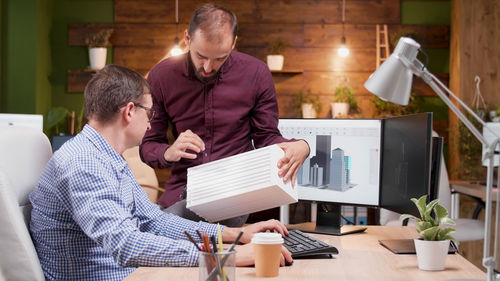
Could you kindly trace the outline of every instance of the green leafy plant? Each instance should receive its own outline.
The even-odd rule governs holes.
[[[343,103],[348,103],[351,109],[357,108],[357,102],[352,89],[350,86],[344,85],[345,86],[340,86],[335,89],[335,93],[332,96],[334,102]]]
[[[442,206],[438,204],[438,199],[436,199],[427,204],[426,205],[427,195],[423,195],[418,199],[412,198],[411,200],[419,210],[420,218],[407,214],[400,215],[400,220],[411,219],[415,220],[418,223],[416,228],[419,235],[423,240],[434,241],[453,240],[455,239],[450,235],[455,232],[455,229],[451,227],[444,227],[444,225],[455,225],[455,223],[452,219],[448,217],[448,211]]]
[[[71,117],[71,112],[67,108],[61,107],[53,107],[48,110],[46,114],[46,120],[45,129],[50,130],[54,129],[54,135],[66,134],[70,132],[66,129],[67,125],[67,121],[68,117]],[[76,117],[75,133],[81,131],[82,126],[82,122],[84,115],[84,111],[83,106],[82,108]]]
[[[106,29],[100,29],[95,32],[88,31],[85,41],[86,45],[90,48],[105,47],[109,46],[110,44],[109,40],[114,30],[110,28]]]
[[[407,106],[403,106],[393,103],[385,101],[381,99],[374,95],[371,99],[372,103],[375,105],[377,112],[376,111],[377,116],[382,117],[387,117],[405,115],[416,113],[419,111],[418,104],[416,100],[415,96],[412,92],[409,102]]]
[[[292,106],[297,110],[295,111],[301,112],[302,103],[303,104],[312,104],[316,112],[320,112],[321,108],[321,104],[317,95],[314,95],[310,93],[301,91],[296,91],[298,92],[295,92],[293,101]]]
[[[486,175],[483,173],[485,172],[482,166],[482,145],[466,126],[461,122],[460,122],[458,126],[458,148],[460,156],[458,171],[459,177],[460,179],[473,181],[483,179]],[[465,114],[469,120],[476,128],[480,127],[480,123],[473,117],[467,112]]]
[[[267,48],[269,56],[270,55],[283,55],[285,50],[289,45],[285,42],[279,38],[273,40],[269,40]]]

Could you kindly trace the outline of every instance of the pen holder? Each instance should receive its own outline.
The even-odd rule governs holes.
[[[209,281],[213,280],[220,281],[231,281],[235,280],[235,251],[231,251],[229,252],[225,251],[223,252],[212,253],[204,252],[199,252],[199,281]]]

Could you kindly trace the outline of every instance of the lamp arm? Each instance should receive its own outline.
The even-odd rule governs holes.
[[[419,75],[436,93],[445,103],[458,117],[464,124],[480,142],[488,148],[490,147],[490,145],[480,132],[462,112],[458,108],[443,91],[439,87],[433,79],[439,80],[424,68],[424,69],[420,71]],[[464,108],[468,108],[467,104],[461,103]],[[455,99],[459,100],[456,96]],[[476,115],[475,117],[480,118]],[[479,119],[481,122],[483,121]]]

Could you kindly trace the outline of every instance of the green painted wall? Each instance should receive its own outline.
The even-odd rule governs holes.
[[[427,1],[401,0],[401,24],[417,24],[440,25],[450,25],[450,0],[438,1]],[[431,72],[436,73],[440,72],[449,73],[449,49],[431,49],[427,48],[423,50],[429,55],[429,64],[428,68]]]
[[[51,106],[63,106],[71,110],[79,111],[82,107],[83,95],[66,93],[66,78],[67,69],[85,69],[88,65],[87,47],[69,47],[67,39],[67,26],[71,23],[113,23],[113,0],[1,0],[1,20],[0,67],[0,112],[17,113],[32,113],[45,114]],[[112,62],[112,50],[109,50],[108,63]]]
[[[72,47],[68,46],[68,25],[72,23],[112,23],[114,18],[113,10],[114,6],[113,0],[54,0],[54,5],[52,23],[52,30],[50,39],[52,56],[52,72],[50,77],[52,88],[52,106],[62,106],[74,111],[79,112],[83,105],[83,94],[67,92],[67,69],[83,69],[88,68],[88,52],[87,48],[82,46]],[[108,55],[107,62],[112,63],[112,49],[108,47]]]
[[[4,89],[3,100],[6,112],[15,113],[36,113],[36,108],[35,104],[36,74],[37,34],[37,4],[36,0],[7,0],[5,27],[5,37],[6,41],[4,46],[6,55],[2,58],[5,64]]]
[[[2,84],[0,98],[0,112],[17,113],[44,113],[50,105],[51,88],[48,79],[51,65],[50,58],[50,47],[49,36],[51,20],[50,10],[52,0],[2,0],[2,16],[1,79]]]
[[[450,1],[427,1],[401,0],[401,24],[409,24],[450,25]],[[449,73],[449,49],[425,48],[424,49],[429,59],[428,69],[433,73]],[[433,119],[440,120],[448,120],[448,110],[445,104],[439,99],[433,97],[429,97],[424,99],[424,102],[432,106],[422,108],[422,111],[431,109],[432,108],[435,114]]]

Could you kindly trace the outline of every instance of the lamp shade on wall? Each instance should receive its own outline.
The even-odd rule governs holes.
[[[401,105],[407,105],[409,100],[412,82],[413,72],[411,67],[418,53],[420,46],[417,42],[410,38],[402,37],[399,41],[393,53],[369,78],[364,85],[366,89],[384,100]]]

